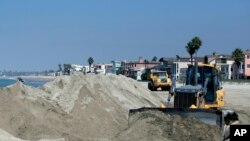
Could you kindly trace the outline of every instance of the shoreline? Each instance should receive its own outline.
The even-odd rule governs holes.
[[[23,80],[34,81],[51,81],[55,79],[57,77],[53,76],[17,76],[14,78],[18,78],[19,77],[23,79]]]

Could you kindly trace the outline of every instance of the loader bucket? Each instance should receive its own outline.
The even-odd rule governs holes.
[[[222,111],[210,109],[198,109],[180,108],[147,108],[143,107],[145,108],[133,109],[129,110],[129,118],[136,114],[137,113],[148,111],[159,111],[169,115],[178,115],[184,118],[190,116],[192,116],[198,119],[207,124],[214,125],[216,125],[220,127],[223,127],[224,123],[224,120]]]
[[[129,127],[131,122],[132,125],[133,120],[133,116],[138,115],[136,114],[141,113],[153,111],[158,111],[162,112],[167,115],[178,115],[183,118],[185,118],[191,116],[197,119],[206,124],[214,125],[220,128],[221,130],[222,140],[224,140],[228,138],[229,136],[229,130],[226,130],[224,129],[226,125],[230,125],[229,121],[237,121],[238,119],[238,114],[232,111],[228,112],[225,110],[203,109],[199,109],[183,108],[150,108],[144,107],[142,108],[129,110],[129,118],[128,123]],[[228,114],[224,115],[226,114],[224,113],[230,113]]]

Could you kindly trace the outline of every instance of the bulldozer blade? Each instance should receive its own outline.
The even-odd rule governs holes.
[[[144,108],[134,109],[130,109],[129,112],[128,126],[130,126],[130,122],[133,122],[133,116],[138,114],[139,113],[154,111],[158,111],[162,112],[167,115],[178,115],[183,118],[185,118],[191,116],[197,119],[206,124],[214,125],[220,128],[222,133],[222,140],[225,140],[229,138],[230,134],[230,125],[236,124],[240,124],[238,114],[234,111],[233,110],[221,109],[215,110],[217,109],[202,109],[182,108],[162,108],[142,107]]]
[[[184,118],[190,116],[192,116],[198,119],[204,123],[212,125],[217,125],[215,126],[223,127],[224,125],[224,120],[222,111],[218,110],[208,109],[198,109],[180,108],[149,108],[143,107],[145,108],[133,109],[129,110],[129,118],[136,114],[141,112],[152,111],[160,111],[166,114],[171,115],[178,115]],[[130,118],[129,120],[129,125],[130,123]]]

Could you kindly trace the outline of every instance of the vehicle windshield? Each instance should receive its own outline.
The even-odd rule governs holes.
[[[198,85],[202,85],[204,87],[206,83],[207,86],[211,84],[209,83],[212,83],[212,76],[213,68],[211,67],[205,67],[207,66],[202,67],[198,66],[197,69],[198,67],[197,74],[197,83]],[[189,85],[195,85],[195,66],[191,66],[193,67],[189,67],[187,71],[187,77],[186,84]]]
[[[161,77],[166,77],[166,72],[158,72],[160,78]]]
[[[166,78],[166,72],[154,72],[153,75],[155,75],[161,78]]]

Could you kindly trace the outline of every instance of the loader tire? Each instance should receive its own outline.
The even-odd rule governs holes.
[[[148,84],[148,86],[149,90],[154,91],[158,90],[156,89],[158,88],[154,87],[154,85],[152,81],[151,80]]]
[[[152,89],[151,82],[148,82],[148,89],[152,91]]]
[[[162,91],[167,91],[167,87],[161,87]]]

